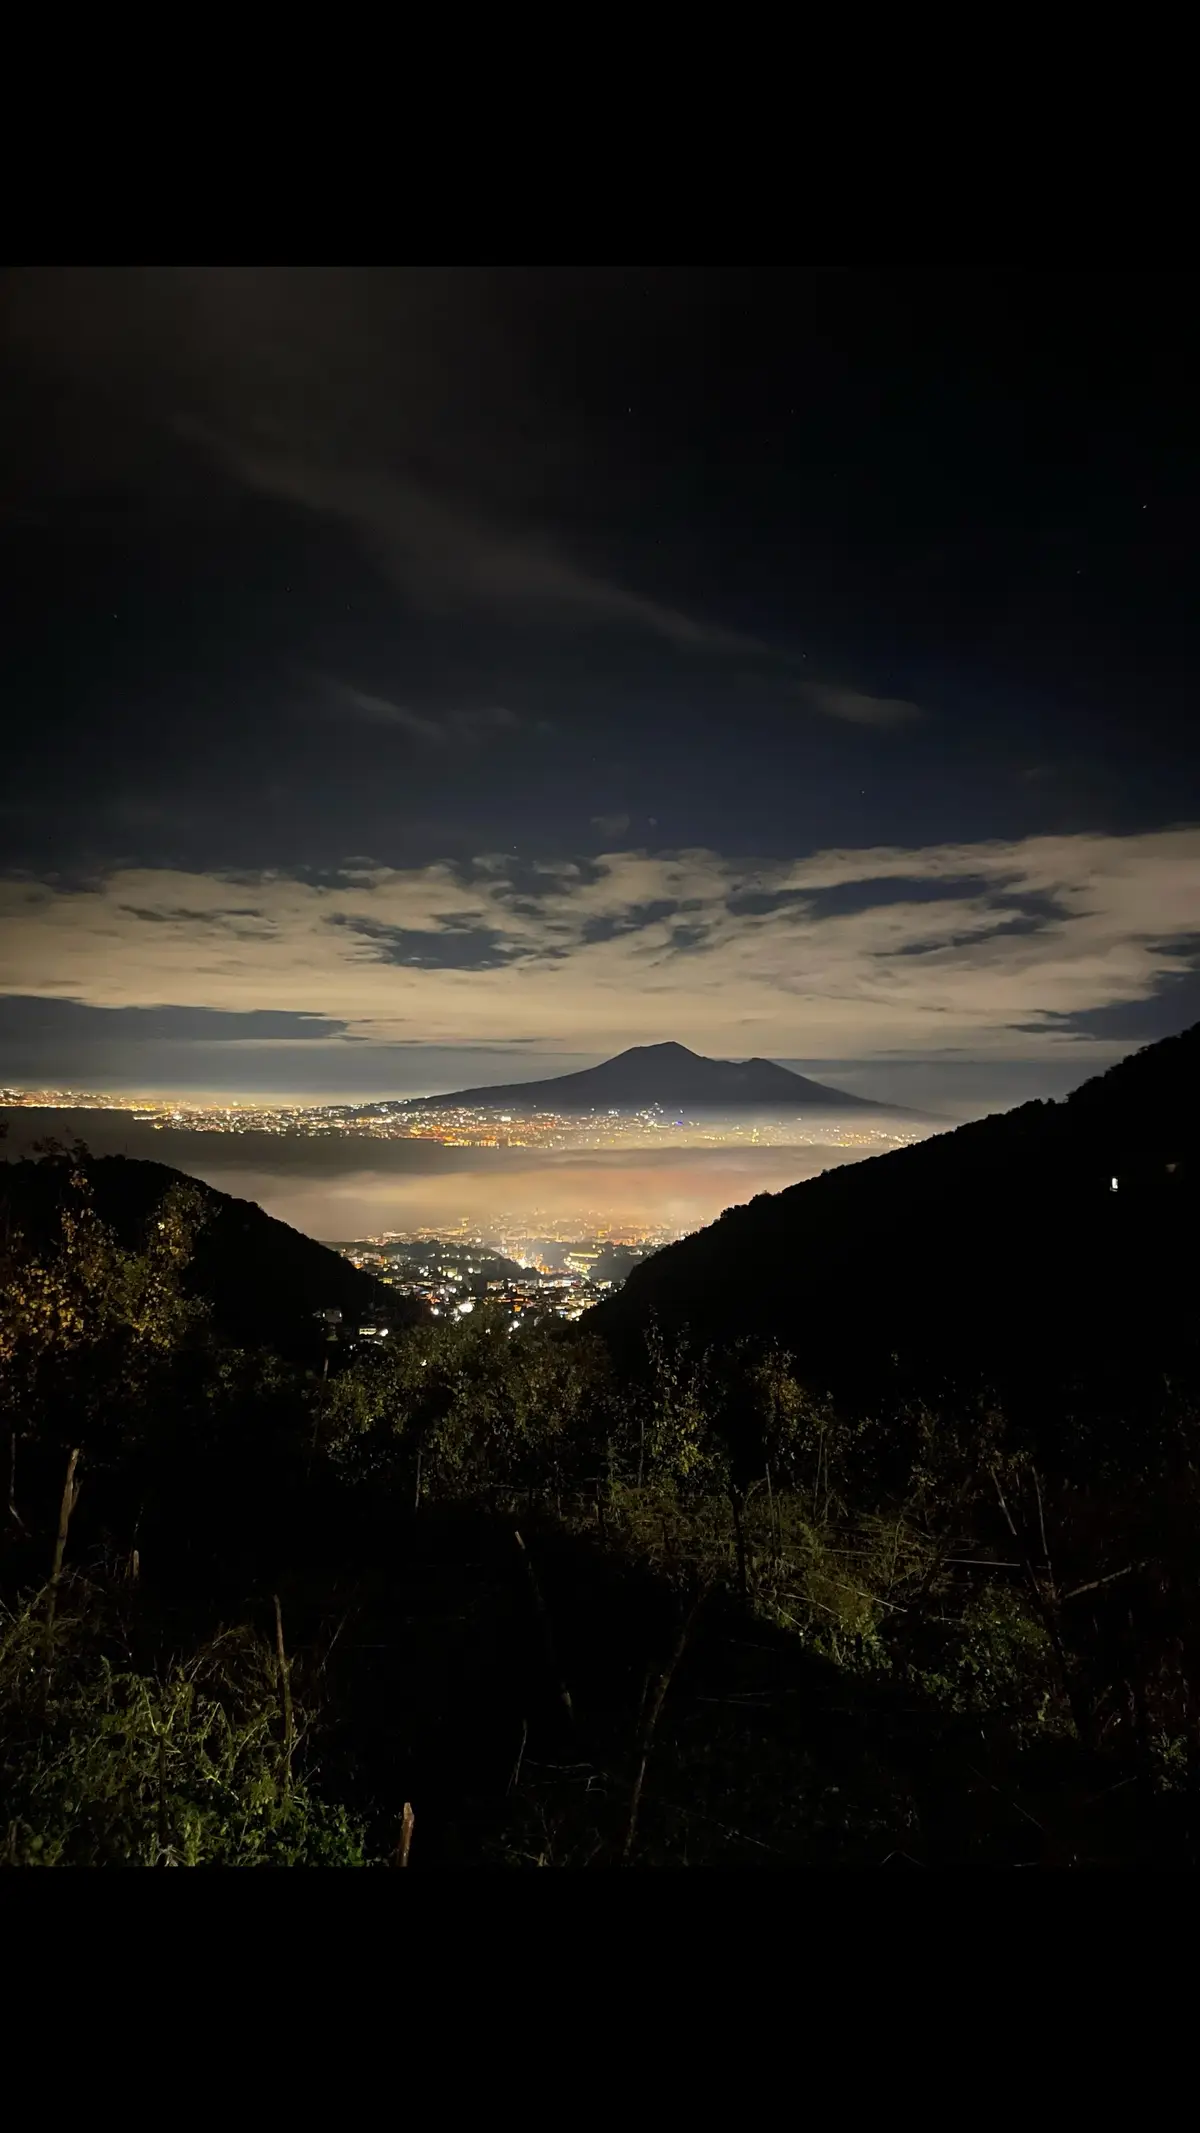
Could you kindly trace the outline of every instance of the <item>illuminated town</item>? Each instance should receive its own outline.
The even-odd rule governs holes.
[[[360,1144],[420,1142],[451,1150],[525,1151],[549,1157],[599,1151],[760,1149],[822,1146],[861,1156],[885,1152],[924,1137],[927,1128],[888,1117],[830,1112],[686,1116],[657,1107],[568,1114],[550,1110],[448,1105],[434,1099],[350,1104],[296,1104],[123,1096],[45,1089],[0,1091],[0,1107],[121,1114],[143,1129],[164,1134],[338,1140]],[[526,1203],[481,1221],[478,1211],[441,1227],[394,1230],[334,1243],[332,1248],[407,1300],[418,1300],[437,1318],[464,1317],[483,1306],[502,1311],[514,1326],[523,1316],[551,1313],[572,1320],[621,1285],[636,1262],[686,1233],[702,1215],[676,1227],[646,1213],[577,1207],[566,1213]],[[363,1329],[368,1337],[387,1338],[388,1327]]]
[[[482,1307],[501,1311],[514,1325],[523,1317],[552,1314],[572,1320],[620,1286],[634,1265],[684,1232],[665,1226],[644,1229],[635,1224],[616,1224],[591,1211],[569,1223],[536,1209],[529,1215],[501,1217],[486,1230],[473,1226],[465,1216],[454,1228],[420,1229],[330,1244],[361,1271],[368,1272],[401,1296],[424,1303],[434,1317],[463,1317]],[[375,1338],[386,1338],[386,1326],[370,1329]]]
[[[695,1148],[712,1147],[817,1145],[882,1153],[925,1137],[928,1129],[885,1119],[878,1122],[826,1112],[708,1117],[674,1115],[657,1106],[633,1112],[598,1111],[576,1116],[542,1110],[523,1115],[487,1107],[448,1108],[436,1102],[305,1105],[120,1097],[60,1090],[0,1091],[0,1107],[118,1111],[150,1129],[207,1134],[266,1134],[288,1137],[350,1137],[372,1141],[421,1141],[447,1147],[523,1149],[546,1152],[652,1148],[665,1144]]]

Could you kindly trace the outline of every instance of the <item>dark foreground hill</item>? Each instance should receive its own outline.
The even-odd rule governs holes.
[[[126,1250],[137,1247],[152,1216],[172,1187],[185,1186],[196,1195],[203,1214],[185,1286],[210,1304],[219,1333],[237,1342],[292,1348],[311,1340],[316,1311],[337,1308],[351,1326],[381,1316],[394,1326],[418,1314],[414,1307],[339,1255],[269,1215],[256,1204],[227,1195],[162,1164],[117,1156],[90,1159],[85,1163],[98,1214]],[[13,1226],[35,1248],[48,1242],[56,1231],[73,1164],[58,1160],[0,1163],[0,1223]]]
[[[674,1042],[629,1049],[594,1068],[538,1081],[472,1088],[420,1100],[423,1106],[511,1107],[524,1111],[547,1109],[568,1115],[610,1109],[635,1111],[656,1106],[675,1112],[750,1110],[802,1112],[809,1109],[871,1111],[887,1108],[819,1083],[763,1058],[735,1061],[708,1059]]]
[[[1200,1209],[1197,1192],[1197,1098],[1200,1094],[1200,1026],[1133,1056],[1061,1102],[1033,1103],[730,1209],[712,1226],[655,1255],[588,1321],[628,1353],[653,1319],[706,1345],[766,1335],[790,1350],[802,1369],[835,1391],[879,1399],[900,1372],[921,1389],[987,1382],[1012,1399],[1133,1409],[1167,1387],[1200,1389]]]

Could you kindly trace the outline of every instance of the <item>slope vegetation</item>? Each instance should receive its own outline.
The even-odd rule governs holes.
[[[396,1326],[418,1315],[413,1306],[332,1251],[264,1212],[258,1205],[230,1196],[159,1163],[114,1156],[90,1159],[85,1165],[98,1215],[125,1249],[134,1249],[166,1194],[174,1187],[186,1187],[195,1198],[201,1219],[187,1281],[191,1293],[207,1301],[225,1338],[288,1347],[312,1338],[314,1312],[339,1309],[349,1324],[381,1316]],[[0,1163],[0,1220],[37,1247],[56,1231],[74,1160]]]
[[[1143,1398],[1155,1383],[1197,1380],[1197,1094],[1200,1089],[1200,1025],[1134,1056],[1059,1103],[1034,1103],[752,1201],[647,1261],[592,1320],[619,1347],[629,1348],[652,1320],[712,1344],[768,1334],[786,1346],[804,1370],[836,1390],[871,1398],[906,1369],[918,1386],[989,1383],[1005,1393],[1059,1401],[1079,1393],[1118,1405]]]

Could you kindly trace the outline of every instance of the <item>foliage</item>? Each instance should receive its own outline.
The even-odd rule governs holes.
[[[1199,1856],[1200,1424],[1195,1400],[1169,1386],[1115,1421],[1078,1403],[1048,1431],[1012,1415],[989,1385],[834,1398],[774,1335],[706,1347],[655,1326],[622,1366],[587,1326],[510,1322],[490,1309],[413,1327],[376,1349],[336,1345],[310,1359],[227,1342],[189,1288],[199,1207],[183,1188],[166,1198],[132,1247],[99,1221],[84,1165],[75,1165],[56,1236],[5,1242],[0,1317],[0,1405],[22,1458],[0,1547],[0,1712],[8,1857],[16,1863],[358,1864],[394,1853],[396,1809],[411,1788],[417,1807],[416,1858],[506,1859],[512,1864],[872,1859]],[[319,1648],[328,1756],[318,1772],[305,1711],[284,1712],[279,1654],[234,1620],[252,1595],[260,1623],[277,1586],[297,1594],[299,1683]],[[121,1583],[58,1572],[107,1546],[139,1575]],[[62,1488],[66,1453],[79,1447],[83,1508]]]
[[[0,1297],[0,1400],[23,1435],[61,1443],[89,1438],[92,1453],[135,1428],[180,1351],[204,1335],[208,1315],[202,1302],[184,1295],[181,1278],[190,1258],[202,1211],[198,1196],[185,1182],[169,1191],[149,1224],[141,1250],[124,1250],[98,1216],[86,1168],[72,1170],[53,1249],[46,1252],[22,1249],[20,1236],[8,1238]]]
[[[1050,1638],[1021,1588],[991,1582],[971,1594],[959,1615],[946,1619],[928,1665],[913,1664],[910,1678],[949,1711],[1002,1721],[1021,1735],[1069,1730],[1071,1721]]]
[[[421,1455],[421,1494],[497,1486],[562,1488],[580,1451],[580,1421],[602,1383],[602,1355],[588,1340],[564,1341],[556,1327],[512,1328],[504,1315],[481,1308],[467,1320],[419,1326],[390,1347],[360,1358],[333,1378],[322,1401],[317,1436],[325,1455],[347,1479],[413,1481]]]
[[[77,1580],[64,1595],[47,1636],[47,1593],[6,1614],[0,1636],[0,1732],[6,1821],[3,1858],[8,1865],[232,1866],[368,1864],[363,1831],[342,1809],[321,1803],[292,1769],[274,1654],[248,1631],[224,1633],[159,1674],[142,1671],[113,1653],[102,1597]]]

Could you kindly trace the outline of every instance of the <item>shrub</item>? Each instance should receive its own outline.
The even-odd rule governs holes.
[[[76,1866],[210,1866],[363,1865],[369,1863],[362,1829],[342,1808],[320,1801],[293,1767],[287,1724],[280,1706],[276,1657],[249,1629],[220,1634],[188,1660],[175,1660],[162,1674],[143,1672],[114,1653],[102,1597],[76,1580],[68,1585],[49,1631],[45,1593],[4,1619],[0,1645],[0,1763],[5,1801],[2,1857],[7,1865]]]

